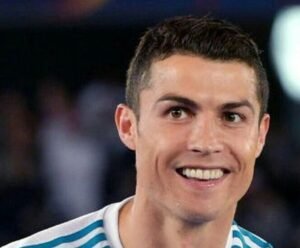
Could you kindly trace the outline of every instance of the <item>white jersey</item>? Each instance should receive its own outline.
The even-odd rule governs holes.
[[[102,209],[56,226],[50,228],[23,239],[14,242],[4,246],[3,248],[51,248],[55,247],[60,248],[66,247],[95,248],[123,248],[120,240],[118,226],[118,217],[120,208],[129,200],[127,199],[121,202],[109,205]],[[272,245],[268,243],[256,235],[242,228],[233,222],[228,238],[227,243],[225,248],[272,248]]]

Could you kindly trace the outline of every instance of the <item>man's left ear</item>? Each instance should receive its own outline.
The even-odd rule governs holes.
[[[270,115],[268,114],[264,114],[260,122],[259,127],[259,131],[258,144],[256,153],[256,157],[259,157],[262,151],[265,144],[267,134],[269,129],[270,121]]]

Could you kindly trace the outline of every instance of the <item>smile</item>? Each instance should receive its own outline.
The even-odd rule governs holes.
[[[226,173],[224,170],[220,169],[209,169],[191,168],[182,168],[178,170],[178,173],[185,177],[189,179],[206,180],[215,180],[219,179]]]

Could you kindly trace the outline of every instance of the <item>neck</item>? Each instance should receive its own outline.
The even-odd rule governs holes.
[[[119,221],[119,228],[121,240],[124,248],[137,248],[141,247],[150,248],[156,247],[175,248],[189,247],[190,248],[198,247],[217,248],[224,248],[229,234],[235,210],[228,214],[210,221],[196,222],[191,222],[175,216],[167,214],[164,212],[152,206],[149,202],[138,199],[137,196],[135,198],[126,204],[120,212]]]

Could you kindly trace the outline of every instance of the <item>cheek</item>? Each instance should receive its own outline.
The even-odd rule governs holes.
[[[184,140],[187,135],[186,133],[186,129],[178,126],[169,124],[155,119],[152,121],[148,121],[145,125],[141,126],[139,134],[140,142],[139,147],[147,147],[147,149],[152,151],[156,153],[162,153],[167,152],[167,153],[171,151],[178,146],[182,146],[184,144]]]
[[[241,143],[239,144],[240,168],[241,176],[242,180],[242,184],[244,184],[245,191],[247,190],[251,183],[253,176],[256,158],[256,154],[258,143],[258,133],[257,131],[253,129],[253,130],[249,131],[247,135],[241,139]]]
[[[239,183],[244,185],[245,190],[249,186],[252,180],[256,158],[256,154],[258,145],[258,130],[254,129],[248,129],[246,133],[244,129],[244,131],[238,134],[232,135],[231,151],[235,159],[237,164],[236,171],[236,176],[240,177]]]
[[[167,133],[161,134],[159,133],[153,134],[149,134],[143,135],[139,138],[137,147],[136,152],[137,167],[141,166],[146,167],[144,166],[151,167],[152,171],[154,169],[158,170],[162,167],[166,167],[170,159],[175,156],[178,152],[178,148],[177,143],[173,140],[171,136],[169,137]]]
[[[233,135],[232,136],[236,147],[239,151],[240,152],[242,157],[243,157],[247,160],[255,160],[258,146],[258,129],[255,127],[245,130],[241,130],[240,134],[238,132]]]
[[[245,160],[249,163],[253,164],[255,162],[256,158],[257,143],[252,140],[246,140],[244,146],[242,153],[243,152]]]
[[[136,151],[136,168],[137,174],[136,178],[137,188],[145,192],[158,192],[162,191],[162,186],[166,180],[163,178],[165,174],[167,161],[166,156],[164,149],[164,145],[161,141],[157,142],[153,137],[145,137],[139,141],[138,149]]]
[[[239,200],[245,195],[249,188],[251,184],[253,177],[254,170],[256,157],[256,150],[257,144],[255,136],[255,132],[250,132],[247,134],[240,138],[236,137],[237,142],[235,144],[235,149],[236,153],[235,155],[238,161],[237,162],[238,165],[236,169],[236,173],[234,173],[233,187],[236,191],[236,199]]]
[[[245,142],[245,153],[248,154],[249,158],[249,160],[252,160],[254,164],[257,156],[257,150],[258,150],[260,145],[259,143],[258,130],[253,130],[251,133],[250,131],[248,137],[246,137]]]
[[[145,126],[140,129],[137,137],[136,156],[136,164],[138,176],[142,178],[141,183],[146,180],[154,180],[158,180],[169,172],[174,160],[178,155],[182,149],[182,145],[179,137],[185,137],[171,129],[165,129],[161,126],[156,125],[156,128],[152,128],[151,123],[148,123],[149,126]]]

